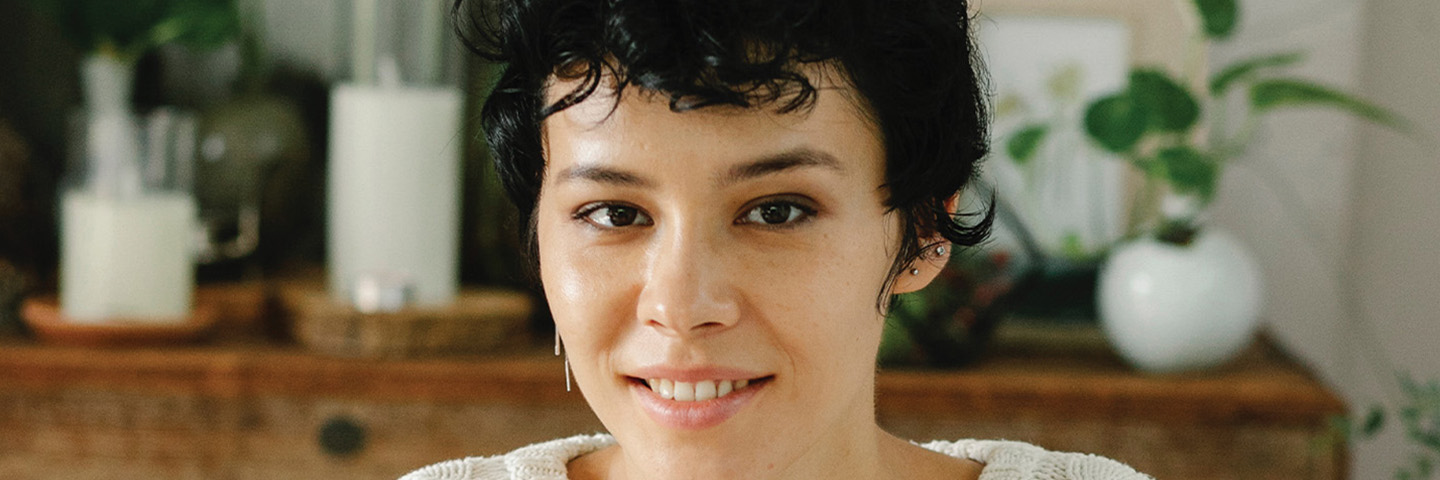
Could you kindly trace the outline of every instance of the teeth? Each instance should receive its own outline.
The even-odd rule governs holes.
[[[699,401],[705,401],[724,397],[749,385],[749,380],[732,381],[728,380],[706,380],[692,383],[674,381],[666,379],[648,379],[644,382],[658,395],[663,398],[682,402]]]
[[[693,383],[683,382],[674,382],[674,401],[695,401],[695,391]]]
[[[700,381],[695,384],[694,397],[695,401],[704,401],[716,398],[717,396],[717,388],[715,382],[711,381]]]

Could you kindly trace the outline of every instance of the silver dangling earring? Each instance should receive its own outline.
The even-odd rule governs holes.
[[[570,366],[568,360],[568,355],[564,355],[564,372],[566,384],[566,391],[569,392],[572,390],[571,381]],[[557,329],[555,336],[555,356],[562,356],[562,350],[560,336]]]

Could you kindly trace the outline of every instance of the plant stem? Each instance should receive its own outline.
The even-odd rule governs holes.
[[[1142,235],[1144,230],[1144,225],[1151,214],[1152,206],[1159,192],[1158,184],[1146,173],[1142,171],[1144,179],[1141,189],[1130,209],[1130,214],[1126,228],[1125,238],[1136,238]],[[1134,159],[1129,159],[1131,165],[1138,165]]]

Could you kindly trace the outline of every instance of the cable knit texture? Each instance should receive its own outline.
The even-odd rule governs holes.
[[[979,480],[1154,480],[1150,476],[1142,474],[1116,461],[1093,455],[1051,452],[1030,444],[1006,441],[961,440],[955,442],[935,441],[919,445],[924,448],[954,457],[972,460],[985,464]],[[399,480],[563,480],[567,478],[566,466],[571,459],[614,444],[614,439],[607,434],[577,436],[527,446],[504,455],[488,457],[474,457],[438,463],[410,473]]]

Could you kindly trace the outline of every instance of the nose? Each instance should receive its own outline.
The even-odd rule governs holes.
[[[728,329],[738,322],[740,311],[733,284],[730,279],[727,257],[716,242],[706,240],[699,231],[674,228],[658,237],[648,256],[644,281],[637,303],[637,318],[647,326],[676,337],[690,337],[707,335]]]

